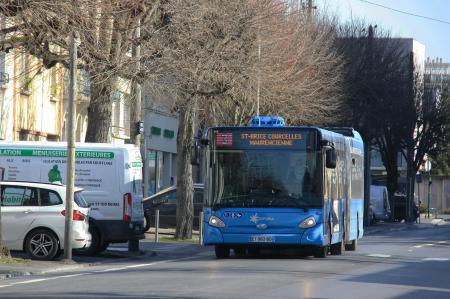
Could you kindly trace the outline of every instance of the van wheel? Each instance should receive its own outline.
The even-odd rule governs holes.
[[[100,253],[104,251],[109,247],[110,243],[108,242],[101,242],[103,243],[99,246],[98,253]]]
[[[100,251],[101,241],[101,237],[100,233],[96,227],[90,225],[89,227],[89,231],[91,235],[91,243],[89,247],[81,248],[83,249],[78,249],[74,250],[75,253],[80,255],[91,256],[96,254]]]
[[[58,255],[59,251],[59,241],[55,235],[50,230],[44,229],[38,229],[33,231],[27,236],[25,244],[25,252],[29,255],[31,259],[38,260],[53,260]]]
[[[146,232],[150,229],[151,225],[151,218],[150,220],[151,216],[149,214],[145,213],[144,216],[144,232]]]
[[[325,258],[327,256],[328,252],[328,246],[319,246],[315,248],[314,249],[313,256],[316,258]]]
[[[330,254],[333,255],[341,255],[343,250],[344,245],[343,247],[344,242],[342,241],[341,241],[338,243],[330,245]]]
[[[230,254],[230,250],[229,248],[224,246],[216,245],[215,248],[215,252],[216,258],[220,259],[224,258],[228,258]]]

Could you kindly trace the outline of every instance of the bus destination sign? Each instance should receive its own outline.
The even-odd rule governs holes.
[[[293,146],[295,140],[299,140],[302,139],[302,135],[298,133],[241,133],[240,138],[243,142],[248,141],[248,145],[255,146]]]
[[[235,131],[221,132],[215,132],[215,145],[219,147],[234,148],[297,148],[297,149],[305,147],[305,132],[308,136],[309,133],[304,131],[298,132],[291,130],[287,131],[277,130],[261,131],[263,130],[233,130]]]

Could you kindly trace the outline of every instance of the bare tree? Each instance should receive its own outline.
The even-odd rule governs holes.
[[[179,125],[177,145],[177,223],[176,238],[192,238],[193,204],[192,167],[190,163],[191,153],[194,137],[194,125],[200,114],[199,107],[202,111],[212,101],[224,101],[228,98],[237,98],[248,89],[248,74],[254,54],[245,55],[253,51],[255,42],[254,19],[257,14],[259,4],[251,3],[247,1],[202,1],[178,0],[167,3],[164,7],[166,18],[170,20],[167,26],[161,27],[155,34],[154,45],[153,49],[146,49],[160,55],[157,61],[160,66],[160,79],[154,81],[158,88],[163,89],[165,94],[175,100],[175,109],[179,114]],[[154,68],[154,63],[143,64],[147,67]]]
[[[339,34],[341,38],[337,40],[337,47],[345,57],[345,92],[347,100],[347,107],[346,112],[348,121],[342,123],[345,125],[352,126],[362,133],[365,142],[376,146],[380,153],[387,172],[387,188],[392,195],[397,190],[398,178],[398,154],[401,150],[402,137],[409,133],[403,119],[399,118],[398,111],[408,110],[412,102],[407,86],[409,77],[409,53],[405,53],[398,40],[390,38],[389,33],[383,31],[380,27],[375,30],[372,26],[368,26],[363,22],[355,22],[341,27]]]
[[[318,14],[313,18],[309,17],[306,11],[299,9],[293,2],[272,1],[272,6],[267,8],[259,17],[259,21],[255,30],[256,39],[253,47],[254,63],[249,74],[250,88],[237,99],[230,99],[230,101],[215,101],[212,109],[217,123],[240,125],[247,123],[250,117],[258,112],[256,106],[259,105],[259,115],[267,115],[274,114],[283,116],[292,124],[327,124],[336,122],[342,108],[343,98],[342,82],[343,78],[343,60],[334,47],[336,36],[332,20]]]
[[[257,99],[259,99],[260,114],[273,113],[287,117],[295,123],[315,123],[331,119],[340,102],[341,60],[332,50],[334,31],[322,20],[308,21],[302,11],[295,10],[287,2],[274,0],[252,1],[213,1],[199,0],[195,1],[180,0],[167,3],[163,8],[165,19],[169,20],[166,25],[155,29],[153,48],[146,49],[159,57],[144,65],[161,76],[151,84],[159,93],[175,100],[174,110],[179,112],[177,190],[177,238],[191,238],[193,216],[191,152],[195,133],[195,121],[208,125],[241,124],[247,123],[250,116],[256,113]]]
[[[78,67],[87,71],[90,79],[91,99],[88,109],[88,124],[86,136],[86,141],[93,142],[106,142],[111,124],[112,94],[115,90],[117,82],[119,77],[137,80],[142,80],[146,74],[138,73],[133,69],[132,57],[128,54],[133,43],[142,43],[149,38],[145,36],[139,39],[134,39],[133,34],[139,20],[144,24],[151,22],[158,13],[159,1],[131,0],[65,0],[57,1],[35,0],[5,0],[0,3],[0,14],[6,17],[8,26],[0,31],[1,39],[0,50],[8,51],[13,48],[23,48],[29,53],[41,59],[44,66],[50,68],[59,62],[68,68],[69,35],[74,31],[79,34],[80,42],[78,49],[79,63]]]

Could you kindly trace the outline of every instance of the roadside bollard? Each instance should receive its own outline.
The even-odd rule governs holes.
[[[203,211],[201,211],[199,217],[199,244],[202,245],[203,245],[203,236],[202,238],[203,232],[203,227],[204,215]]]
[[[155,214],[155,243],[158,243],[159,241],[159,209],[156,209]]]

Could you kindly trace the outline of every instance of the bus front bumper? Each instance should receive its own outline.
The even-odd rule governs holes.
[[[325,245],[325,238],[323,234],[324,230],[322,222],[311,228],[299,230],[299,232],[286,234],[282,233],[271,233],[270,231],[258,233],[232,233],[222,232],[220,228],[213,227],[207,224],[205,226],[203,237],[203,241],[204,245],[281,245],[294,245],[303,246],[301,245],[310,246],[310,245],[317,246],[321,246]]]

